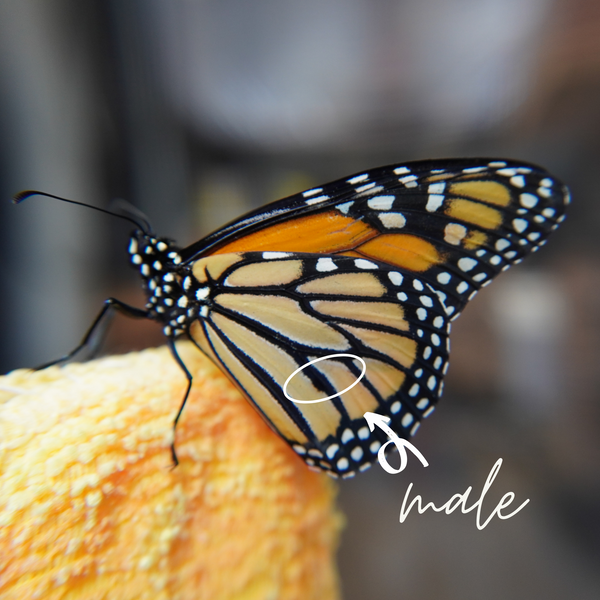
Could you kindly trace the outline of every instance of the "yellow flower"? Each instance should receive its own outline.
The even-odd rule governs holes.
[[[0,378],[0,595],[3,599],[218,600],[334,599],[339,595],[333,560],[342,519],[334,508],[335,487],[325,476],[309,471],[302,461],[269,429],[258,414],[214,366],[189,344],[182,343],[179,350],[194,378],[194,385],[175,437],[180,466],[172,470],[170,449],[173,419],[185,389],[185,378],[165,348],[36,372],[21,370]]]

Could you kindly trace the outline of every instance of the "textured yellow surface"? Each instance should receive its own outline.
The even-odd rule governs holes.
[[[334,508],[335,487],[325,476],[309,471],[299,458],[278,438],[214,366],[189,345],[181,344],[180,351],[194,378],[194,386],[176,434],[180,466],[171,470],[170,448],[172,419],[182,398],[186,381],[165,348],[37,372],[16,371],[0,379],[0,597],[4,599],[145,599],[326,600],[338,597],[334,558],[341,520]]]

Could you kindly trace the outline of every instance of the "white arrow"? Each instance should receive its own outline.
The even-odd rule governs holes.
[[[407,465],[407,456],[406,449],[410,450],[419,460],[425,468],[429,464],[422,454],[416,447],[406,440],[398,436],[388,425],[391,419],[385,416],[370,412],[367,412],[363,415],[372,433],[377,425],[391,439],[380,447],[378,454],[378,460],[383,469],[390,474],[396,474],[404,470]],[[396,444],[400,457],[400,466],[397,470],[389,464],[385,456],[386,448],[391,443]]]

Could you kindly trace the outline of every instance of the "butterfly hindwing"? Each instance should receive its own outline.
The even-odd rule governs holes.
[[[192,339],[223,368],[265,417],[309,463],[338,475],[347,475],[367,466],[375,459],[381,440],[378,433],[371,434],[363,417],[366,411],[388,415],[392,420],[391,426],[404,438],[414,433],[421,419],[430,413],[439,396],[448,360],[447,341],[449,321],[442,303],[430,287],[412,274],[405,274],[384,263],[343,256],[266,252],[217,255],[203,259],[194,265],[195,286],[203,296],[207,290],[206,309],[190,331]],[[318,358],[348,353],[364,360],[366,368],[365,377],[348,392],[329,401],[309,404],[292,402],[283,393],[284,382],[297,369]],[[296,400],[313,400],[336,394],[353,384],[362,372],[359,360],[341,356],[309,365],[290,381],[286,392]]]

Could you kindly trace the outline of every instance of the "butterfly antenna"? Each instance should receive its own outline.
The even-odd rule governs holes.
[[[127,200],[120,198],[115,198],[110,203],[110,207],[114,214],[125,217],[144,226],[139,228],[146,233],[150,233],[152,230],[148,217],[139,209]]]
[[[128,214],[121,214],[92,205],[58,196],[45,192],[33,190],[24,190],[15,195],[12,201],[14,204],[18,204],[31,196],[37,195],[51,198],[68,203],[85,207],[113,216],[127,220],[139,229],[146,234],[151,234],[152,230],[145,216],[131,205],[129,207]]]

